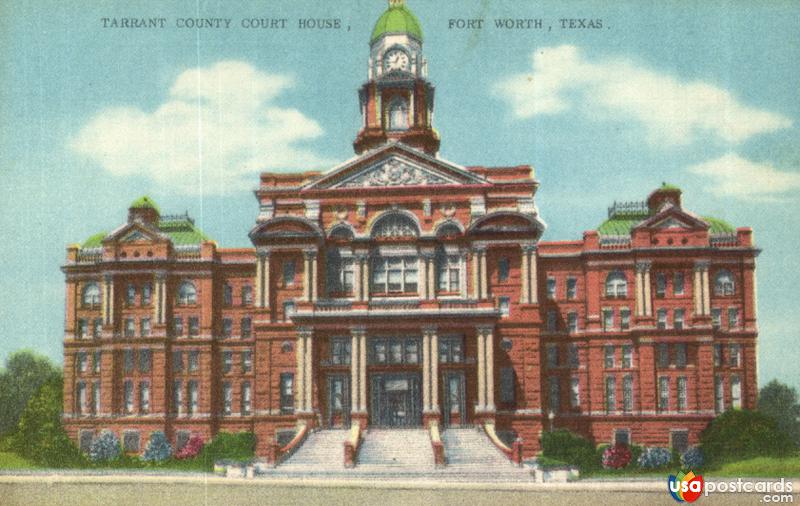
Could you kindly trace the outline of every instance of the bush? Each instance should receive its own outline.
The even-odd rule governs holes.
[[[106,429],[101,432],[100,435],[93,439],[89,449],[89,457],[92,462],[105,462],[115,460],[119,457],[121,452],[120,441],[114,433]]]
[[[681,455],[680,459],[683,469],[694,469],[701,468],[704,463],[704,459],[702,450],[698,447],[692,447],[685,452]]]
[[[201,435],[197,434],[192,434],[189,439],[183,447],[175,453],[175,458],[180,460],[193,458],[199,455],[204,445],[204,441]]]
[[[597,468],[597,461],[594,446],[591,441],[566,429],[560,429],[542,433],[541,441],[542,449],[542,455],[549,459],[553,459],[564,462],[577,467],[584,473],[590,470]]]
[[[774,419],[759,412],[746,410],[729,410],[713,420],[701,434],[700,439],[706,462],[716,465],[735,460],[742,460],[757,457],[784,457],[791,453],[794,447],[789,435],[779,429]]]
[[[631,462],[632,454],[628,445],[621,444],[617,444],[607,448],[603,453],[602,460],[602,464],[605,469],[620,469],[626,467]]]
[[[172,449],[165,435],[162,431],[154,431],[151,434],[146,448],[142,457],[143,460],[149,462],[162,462],[168,459],[172,454]]]
[[[200,456],[206,464],[212,466],[215,461],[226,459],[240,461],[246,461],[252,459],[255,454],[255,447],[256,439],[254,434],[250,432],[229,433],[225,432],[220,432],[209,443],[205,445],[200,453]]]
[[[647,469],[656,469],[668,466],[672,461],[672,451],[666,448],[654,447],[646,447],[643,450],[637,461],[640,468]]]

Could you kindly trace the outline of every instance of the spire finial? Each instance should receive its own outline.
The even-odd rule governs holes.
[[[388,0],[389,6],[391,8],[404,6],[405,2],[405,0]]]

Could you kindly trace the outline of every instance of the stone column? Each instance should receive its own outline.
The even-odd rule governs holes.
[[[636,316],[645,316],[645,305],[644,300],[645,296],[644,281],[644,273],[646,264],[637,261],[635,268],[636,275],[635,280],[635,294]]]
[[[477,328],[477,360],[478,392],[476,412],[482,412],[486,410],[486,400],[485,369],[485,340],[483,332],[481,328]]]
[[[318,298],[318,287],[319,283],[318,278],[318,256],[315,251],[311,261],[312,262],[311,291],[311,301],[316,302]]]
[[[530,299],[529,293],[530,293],[529,261],[530,253],[527,247],[524,244],[521,249],[521,260],[520,264],[521,268],[521,273],[520,277],[521,281],[520,300],[521,305],[529,303]]]
[[[651,262],[642,262],[643,274],[643,284],[644,306],[644,312],[645,316],[652,316],[652,293],[650,281],[650,274]]]
[[[480,299],[480,287],[479,278],[480,280],[479,271],[480,267],[479,258],[479,253],[477,249],[473,247],[472,252],[472,266],[471,270],[472,290],[472,295],[474,299]]]
[[[425,253],[421,253],[418,262],[418,274],[419,272],[418,280],[418,291],[419,295],[422,300],[426,300],[429,298],[428,289],[427,277],[428,269],[428,258]]]
[[[531,251],[529,261],[530,261],[529,268],[530,285],[529,300],[531,304],[538,304],[538,264],[537,257],[538,245],[533,245]]]
[[[709,270],[709,263],[705,262],[703,266],[702,276],[703,292],[703,315],[710,315],[710,293]]]
[[[259,308],[268,308],[270,304],[270,250],[262,248],[257,250],[256,265],[255,294],[255,306]]]
[[[313,387],[314,383],[313,372],[313,332],[310,328],[304,331],[305,336],[305,356],[304,365],[305,369],[304,376],[305,396],[304,394],[305,406],[305,411],[309,413],[313,412]]]
[[[427,288],[428,295],[428,299],[436,299],[436,271],[435,258],[432,254],[428,261],[428,271],[427,276],[428,290]]]
[[[315,300],[316,292],[315,284],[316,285],[316,250],[303,250],[304,262],[303,283],[304,293],[304,300],[308,302],[312,302]]]
[[[255,271],[254,288],[254,303],[255,307],[260,308],[264,306],[263,293],[263,265],[262,254],[256,249]]]
[[[486,411],[495,411],[494,392],[494,361],[493,350],[494,346],[493,329],[489,327],[484,330],[485,334],[484,343],[485,347],[486,392]]]
[[[440,413],[439,402],[439,386],[438,363],[438,338],[437,329],[434,327],[429,330],[430,340],[430,354],[431,374],[430,372],[431,379],[430,392],[431,400],[430,399],[431,410],[435,413]]]
[[[481,292],[480,290],[481,299],[488,299],[488,276],[487,265],[486,250],[485,248],[480,251],[480,280]]]
[[[304,380],[305,370],[305,336],[300,332],[298,332],[296,340],[295,352],[296,356],[295,392],[295,412],[300,412],[304,410],[305,406],[305,402],[304,398],[305,394]]]
[[[366,414],[367,408],[367,340],[366,331],[362,330],[359,335],[360,347],[359,345],[360,359],[360,368],[359,366],[360,376],[359,384],[360,392],[360,406],[359,411]]]
[[[427,329],[423,329],[422,335],[423,339],[422,345],[423,363],[423,374],[422,378],[423,398],[423,413],[430,412],[431,402],[430,390],[431,376],[431,356],[430,335]]]
[[[113,326],[115,318],[114,317],[114,300],[115,296],[114,291],[114,281],[112,275],[105,275],[104,277],[102,299],[102,311],[104,323],[105,326]],[[113,334],[113,327],[112,329],[111,328]]]
[[[362,278],[363,270],[362,264],[363,260],[362,253],[356,252],[354,260],[354,280],[353,293],[355,301],[359,302],[363,300]]]
[[[695,292],[694,302],[696,314],[705,316],[710,314],[710,300],[709,265],[709,261],[695,261],[694,274],[695,279],[693,288]]]
[[[370,263],[369,256],[365,256],[363,264],[362,287],[363,291],[362,301],[370,301]]]
[[[160,272],[155,274],[154,278],[153,299],[153,320],[155,325],[163,325],[166,321],[166,302],[167,298],[166,293],[166,273]]]
[[[350,382],[351,404],[351,412],[357,412],[360,405],[360,386],[359,388],[360,373],[359,369],[360,363],[360,359],[359,346],[360,342],[357,334],[355,331],[351,331],[351,347]]]
[[[696,263],[693,272],[693,296],[694,312],[695,316],[699,316],[703,314],[703,299],[702,288],[701,271],[699,266]]]
[[[467,252],[463,250],[460,254],[459,277],[459,288],[460,296],[465,299],[467,298],[467,265],[468,267]]]

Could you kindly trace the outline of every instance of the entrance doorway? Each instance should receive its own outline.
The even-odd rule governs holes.
[[[448,371],[443,373],[443,402],[443,424],[446,426],[457,426],[466,424],[467,420],[466,414],[465,377],[464,373],[460,371],[456,372],[452,372]]]
[[[332,374],[328,376],[327,384],[328,388],[328,426],[332,428],[344,428],[349,427],[351,406],[350,399],[350,380],[349,376],[342,374]]]
[[[378,426],[387,427],[413,427],[420,426],[422,422],[421,417],[420,383],[418,373],[394,373],[392,374],[375,374],[371,376],[370,424]]]

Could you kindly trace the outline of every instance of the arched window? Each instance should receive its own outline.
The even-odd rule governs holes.
[[[627,280],[623,272],[617,271],[613,271],[607,276],[605,287],[606,297],[627,297]]]
[[[462,235],[462,231],[456,223],[452,222],[446,222],[438,227],[436,231],[437,238],[441,240],[445,240],[452,239],[456,238]]]
[[[85,285],[82,294],[82,306],[92,306],[99,305],[100,303],[101,294],[99,284],[92,282]]]
[[[733,295],[735,291],[735,281],[732,273],[725,269],[721,269],[717,274],[715,278],[715,295],[722,296]]]
[[[195,285],[189,281],[184,281],[179,285],[178,292],[178,301],[177,301],[179,305],[192,305],[197,303],[197,293]]]
[[[379,238],[393,238],[416,237],[420,234],[417,226],[413,219],[403,214],[397,213],[392,213],[379,218],[377,222],[373,225],[371,233],[372,237]]]
[[[389,129],[392,130],[403,130],[407,129],[409,125],[408,114],[408,106],[406,101],[401,98],[395,98],[389,105],[388,111]]]
[[[354,236],[352,228],[348,225],[344,224],[338,224],[332,228],[329,234],[330,239],[340,241],[348,241],[352,240]]]

